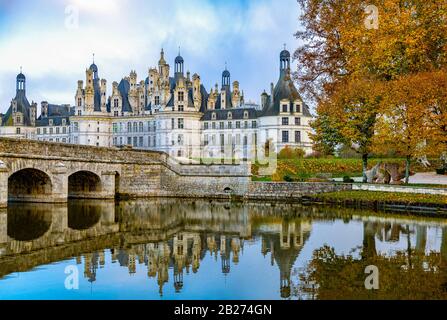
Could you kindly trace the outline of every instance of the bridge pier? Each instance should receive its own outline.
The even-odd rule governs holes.
[[[108,199],[114,199],[115,197],[115,180],[116,172],[112,171],[103,171],[101,174],[101,181],[102,187],[101,194],[101,198]]]
[[[52,170],[52,202],[57,203],[66,203],[68,200],[68,183],[67,170],[66,166],[62,163],[58,163]]]
[[[5,208],[7,207],[8,197],[8,169],[4,162],[0,160],[0,208]]]
[[[0,245],[3,244],[4,244],[8,241],[7,228],[7,212],[4,208],[2,211],[0,208]],[[0,254],[1,256],[1,251]]]

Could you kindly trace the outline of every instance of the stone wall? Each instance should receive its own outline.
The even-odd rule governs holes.
[[[352,184],[338,183],[303,183],[273,182],[250,182],[248,190],[245,196],[246,199],[257,200],[296,200],[304,196],[309,196],[317,194],[331,192],[352,190]]]

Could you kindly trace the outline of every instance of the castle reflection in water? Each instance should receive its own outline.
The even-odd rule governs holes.
[[[161,296],[165,285],[172,282],[176,292],[182,292],[184,274],[198,273],[204,257],[210,256],[219,262],[222,274],[229,274],[239,262],[244,251],[244,245],[254,239],[261,241],[261,254],[270,257],[272,266],[276,265],[279,270],[278,288],[281,298],[290,298],[293,268],[300,253],[310,236],[314,221],[334,221],[338,219],[354,219],[353,215],[341,216],[336,211],[330,216],[315,209],[296,206],[260,204],[232,204],[217,202],[160,199],[127,201],[118,203],[105,201],[70,201],[68,205],[18,204],[11,205],[7,211],[0,211],[0,278],[15,272],[28,271],[38,266],[74,258],[77,264],[83,267],[83,275],[90,282],[96,282],[97,271],[106,265],[106,255],[110,254],[112,263],[117,263],[132,275],[144,267],[149,278],[156,278]],[[363,246],[368,246],[370,251],[377,251],[376,242],[399,242],[401,235],[413,235],[416,250],[427,251],[427,228],[429,224],[411,222],[407,227],[404,220],[396,221],[370,217],[357,217],[363,224]],[[443,226],[439,250],[445,259],[447,250],[446,231]]]

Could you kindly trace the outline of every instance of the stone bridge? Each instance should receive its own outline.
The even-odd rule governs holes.
[[[181,164],[164,153],[129,149],[107,148],[64,144],[6,138],[0,138],[0,207],[7,207],[7,201],[61,203],[67,202],[68,198],[112,199],[116,197],[173,197],[177,196],[214,197],[228,197],[228,191],[238,194],[245,194],[251,177],[249,164],[233,165],[209,165]]]

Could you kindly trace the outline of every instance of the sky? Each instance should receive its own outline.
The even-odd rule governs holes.
[[[293,34],[299,29],[299,8],[296,0],[114,0],[0,0],[0,113],[6,111],[15,95],[15,80],[22,67],[27,79],[26,85],[28,101],[46,101],[57,104],[73,104],[78,80],[85,80],[85,70],[91,65],[94,53],[100,76],[108,81],[107,95],[111,94],[112,81],[119,81],[133,70],[137,72],[139,81],[147,78],[148,68],[157,66],[162,47],[173,74],[174,60],[180,50],[185,62],[185,71],[199,74],[204,85],[208,90],[220,81],[226,62],[231,73],[231,81],[238,80],[245,95],[246,102],[250,100],[258,103],[263,90],[269,91],[271,81],[275,83],[279,76],[279,54],[285,43],[291,52],[299,45]]]

